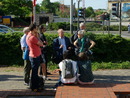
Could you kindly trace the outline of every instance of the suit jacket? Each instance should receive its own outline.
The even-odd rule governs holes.
[[[60,48],[60,44],[61,45],[59,41],[59,37],[53,40],[53,54],[55,57],[56,62],[54,63],[58,63],[63,60],[63,48]],[[68,51],[68,47],[71,47],[70,39],[68,37],[64,37],[65,41],[65,44]]]

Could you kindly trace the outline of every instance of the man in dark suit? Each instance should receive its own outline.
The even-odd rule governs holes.
[[[55,63],[57,63],[57,64],[61,61],[63,60],[63,55],[64,51],[73,49],[71,48],[71,44],[69,38],[64,36],[64,30],[62,29],[60,29],[56,32],[58,32],[59,37],[53,40],[53,52],[55,56]]]

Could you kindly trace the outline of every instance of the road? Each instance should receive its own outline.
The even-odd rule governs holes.
[[[129,31],[122,31],[121,34],[121,36],[126,38],[130,38],[130,33],[127,32]],[[107,34],[109,33],[106,31],[89,31],[88,32],[97,33],[101,33],[104,34],[102,33]],[[110,35],[111,34],[119,35],[119,31],[110,31]]]

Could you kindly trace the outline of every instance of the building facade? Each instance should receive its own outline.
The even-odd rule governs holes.
[[[126,21],[130,20],[130,0],[121,0],[122,2],[122,12],[121,16],[122,14],[122,19],[124,20],[128,20]],[[108,12],[111,13],[112,8],[112,4],[115,3],[119,3],[120,0],[108,0]],[[111,19],[116,19],[118,17],[111,15]]]

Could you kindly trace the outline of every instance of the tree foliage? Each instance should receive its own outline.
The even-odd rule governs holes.
[[[2,8],[2,1],[0,1],[0,16],[4,16],[4,12]]]
[[[32,10],[32,0],[3,0],[2,3],[2,10],[3,10],[5,15],[14,15],[18,17],[26,17],[24,16],[29,15]]]
[[[41,4],[41,10],[45,11],[47,13],[51,12],[51,4],[50,0],[43,0]]]
[[[95,17],[95,13],[92,7],[88,7],[85,11],[85,16],[88,17]]]
[[[41,4],[41,11],[43,11],[47,13],[54,13],[52,14],[56,15],[56,11],[58,7],[59,8],[60,3],[58,2],[51,3],[50,0],[43,0]]]

